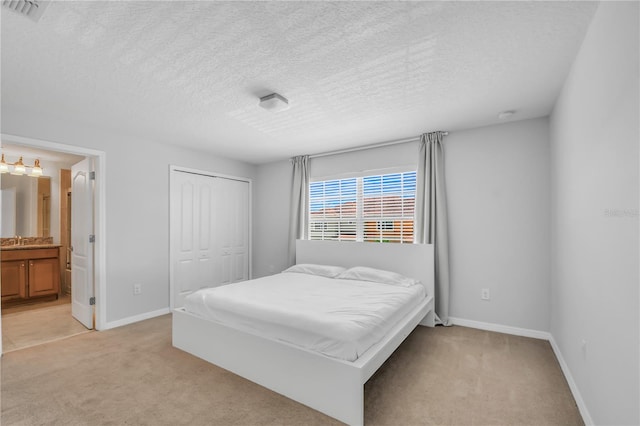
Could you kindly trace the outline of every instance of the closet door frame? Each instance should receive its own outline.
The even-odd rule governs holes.
[[[169,170],[169,289],[170,309],[178,308],[175,305],[175,285],[174,278],[175,256],[173,248],[178,242],[174,240],[174,236],[171,211],[172,201],[172,185],[177,173],[190,173],[210,177],[234,180],[248,183],[248,227],[247,231],[248,239],[248,278],[252,279],[252,212],[252,179],[209,171],[173,165],[169,165]]]

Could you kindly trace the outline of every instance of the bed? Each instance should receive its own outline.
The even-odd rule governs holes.
[[[327,241],[297,241],[296,260],[298,264],[320,264],[346,267],[361,266],[387,270],[420,280],[425,288],[426,296],[415,303],[390,325],[380,340],[368,346],[354,357],[347,351],[347,356],[337,357],[333,354],[329,355],[279,339],[266,337],[264,333],[225,320],[207,319],[182,307],[173,310],[173,346],[183,350],[348,424],[364,424],[364,384],[418,324],[429,326],[434,326],[433,299],[433,245],[383,244]]]

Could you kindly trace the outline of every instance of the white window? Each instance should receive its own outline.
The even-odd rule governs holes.
[[[378,221],[377,224],[377,229],[382,230],[393,230],[395,225],[394,221]]]
[[[416,184],[416,171],[395,173],[311,182],[309,186],[309,219],[310,239],[315,240],[364,241],[381,242],[413,243],[414,212]]]

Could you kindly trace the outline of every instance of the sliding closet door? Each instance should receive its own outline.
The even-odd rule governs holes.
[[[170,242],[171,246],[171,304],[173,308],[182,306],[184,297],[200,288],[211,287],[249,279],[249,182],[184,172],[174,170],[171,174]]]

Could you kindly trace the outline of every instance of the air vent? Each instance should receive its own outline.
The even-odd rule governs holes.
[[[42,0],[2,0],[2,6],[27,17],[36,22],[39,20],[50,1]]]

